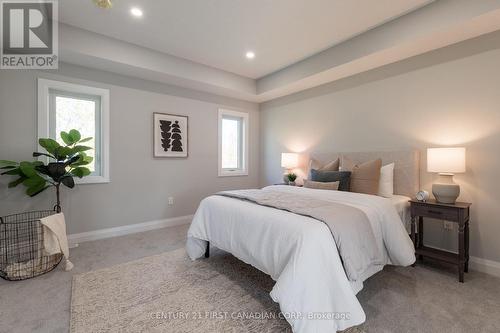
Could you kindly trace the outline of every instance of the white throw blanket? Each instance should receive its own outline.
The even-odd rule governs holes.
[[[47,255],[53,255],[62,252],[64,256],[65,260],[65,270],[69,271],[73,268],[73,264],[69,260],[69,249],[66,231],[66,227],[64,215],[62,212],[57,214],[53,215],[43,218],[40,220],[43,226],[44,242],[44,253]]]

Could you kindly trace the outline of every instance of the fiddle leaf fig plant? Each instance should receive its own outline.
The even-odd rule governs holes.
[[[61,211],[60,192],[60,188],[61,184],[69,188],[75,187],[74,177],[82,178],[91,174],[87,166],[93,161],[93,157],[87,155],[85,152],[93,148],[81,144],[93,139],[90,137],[82,139],[79,131],[73,129],[68,132],[61,131],[60,136],[65,145],[61,145],[55,140],[48,138],[43,138],[39,139],[39,145],[44,148],[46,152],[34,152],[33,157],[37,158],[42,156],[47,158],[47,163],[38,160],[17,162],[5,160],[0,160],[0,175],[16,176],[17,178],[7,184],[9,188],[16,187],[21,184],[26,187],[26,194],[33,197],[51,187],[55,187],[56,191],[56,204],[54,208],[59,212]]]

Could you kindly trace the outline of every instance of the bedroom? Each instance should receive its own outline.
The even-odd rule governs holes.
[[[424,332],[499,332],[500,305],[499,185],[500,104],[500,0],[478,0],[290,1],[81,1],[56,1],[38,13],[49,34],[28,19],[20,45],[38,41],[52,46],[49,54],[36,51],[42,68],[23,67],[31,59],[11,45],[15,37],[16,17],[25,7],[2,0],[2,56],[0,75],[0,158],[6,171],[21,169],[5,161],[34,163],[33,152],[55,152],[47,141],[39,146],[39,139],[53,138],[60,146],[92,146],[72,162],[75,187],[60,186],[60,204],[69,247],[68,263],[62,252],[47,257],[47,228],[40,215],[26,219],[26,212],[46,212],[50,217],[59,216],[54,185],[36,194],[52,182],[25,182],[9,189],[17,174],[0,177],[0,332],[84,332],[107,331],[178,332]],[[334,214],[358,214],[360,229],[370,226],[383,261],[361,278],[346,266],[349,254],[366,258],[361,246],[342,247],[339,238],[365,235],[340,226]],[[319,181],[306,186],[330,186],[330,190],[304,188],[304,180],[312,180],[311,169],[318,170],[330,162],[329,177],[350,171],[349,186],[355,185],[355,173],[380,159],[370,170],[369,194],[334,190],[338,180]],[[444,189],[461,191],[455,203],[435,203],[443,179],[437,173],[456,173]],[[377,196],[384,166],[395,163],[388,195]],[[421,251],[448,250],[451,254],[420,258]],[[338,208],[331,214],[316,210],[327,202]],[[24,1],[26,8],[40,9],[38,1]],[[43,20],[49,7],[58,21]],[[291,172],[296,186],[282,185]],[[407,202],[420,192],[427,201]],[[406,197],[397,207],[392,204],[397,194]],[[219,192],[262,188],[258,192]],[[292,262],[298,266],[291,274],[285,267]],[[375,221],[374,210],[387,217]],[[411,238],[412,216],[416,234]],[[457,148],[432,152],[431,148]],[[416,264],[413,248],[417,244]]]

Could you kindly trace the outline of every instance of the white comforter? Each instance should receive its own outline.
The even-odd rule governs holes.
[[[270,294],[273,300],[279,303],[281,310],[291,325],[294,332],[333,332],[364,323],[365,314],[355,295],[363,288],[363,280],[377,272],[371,272],[358,281],[349,282],[344,271],[335,243],[329,229],[324,223],[311,218],[241,200],[219,196],[210,196],[201,202],[188,232],[187,249],[188,254],[193,260],[202,257],[205,251],[206,241],[210,241],[211,245],[231,253],[241,260],[270,275],[276,282]],[[407,266],[415,261],[414,248],[397,212],[390,200],[376,196],[345,192],[301,188],[289,186],[272,186],[273,190],[292,192],[297,191],[304,195],[357,207],[367,214],[382,255],[387,264]]]

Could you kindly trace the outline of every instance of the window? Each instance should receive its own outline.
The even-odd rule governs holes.
[[[220,109],[219,114],[218,139],[219,137],[219,176],[237,176],[248,175],[248,114],[246,113]]]
[[[94,138],[84,144],[94,148],[86,153],[94,158],[93,162],[88,166],[92,173],[90,176],[74,180],[78,183],[102,183],[109,182],[109,90],[64,82],[42,79],[38,79],[38,138],[49,137],[56,140],[63,145],[59,132],[77,129],[85,137]]]

